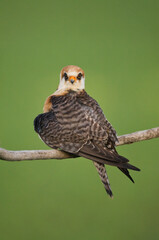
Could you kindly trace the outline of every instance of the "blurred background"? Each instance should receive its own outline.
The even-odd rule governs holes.
[[[159,126],[159,2],[154,0],[109,1],[105,0],[71,1],[34,0],[22,1],[1,0],[0,15],[1,39],[0,107],[1,111],[0,124],[0,147],[13,150],[49,149],[38,137],[33,128],[33,120],[42,110],[46,97],[54,92],[58,86],[60,69],[65,66],[71,64],[80,66],[84,69],[86,76],[86,91],[98,101],[108,119],[120,135]],[[0,240],[28,240],[74,239],[78,240],[115,239],[159,239],[159,139],[152,140],[118,147],[119,153],[130,159],[132,164],[140,168],[142,172],[131,172],[136,184],[131,183],[118,169],[108,166],[107,169],[114,196],[113,200],[108,197],[96,171],[91,161],[81,158],[76,159],[16,162],[0,162]]]

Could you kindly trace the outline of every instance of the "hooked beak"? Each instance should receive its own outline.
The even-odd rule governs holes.
[[[69,80],[72,84],[76,81],[76,77],[72,76],[71,77],[70,75]]]

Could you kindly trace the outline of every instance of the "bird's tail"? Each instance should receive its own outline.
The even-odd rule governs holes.
[[[140,171],[140,169],[128,163],[129,160],[122,156],[117,154],[116,152],[113,157],[114,157],[114,159],[109,158],[109,156],[103,157],[104,156],[99,157],[101,156],[96,156],[89,153],[83,152],[82,149],[78,152],[78,156],[84,157],[91,160],[95,161],[99,163],[108,164],[106,165],[114,166],[118,167],[121,171],[127,175],[125,170],[125,173],[124,170],[122,171],[121,169],[129,169],[131,170]]]
[[[124,173],[134,184],[134,181],[129,172],[128,169],[119,167],[117,168]]]
[[[111,189],[109,181],[106,170],[104,164],[93,161],[94,164],[97,170],[101,180],[104,185],[106,191],[108,195],[112,198],[113,198],[113,194]]]

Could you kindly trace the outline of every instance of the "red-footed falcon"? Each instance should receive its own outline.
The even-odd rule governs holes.
[[[128,169],[139,171],[138,168],[129,164],[129,160],[118,154],[115,148],[115,143],[117,140],[116,132],[104,115],[102,110],[97,102],[85,92],[85,76],[84,71],[79,67],[70,65],[62,68],[60,75],[60,82],[57,91],[47,98],[44,105],[44,113],[37,116],[34,121],[34,126],[35,130],[43,141],[51,148],[62,150],[66,152],[92,160],[97,170],[106,190],[110,197],[113,196],[104,164],[118,167],[133,183],[133,180],[129,173]]]

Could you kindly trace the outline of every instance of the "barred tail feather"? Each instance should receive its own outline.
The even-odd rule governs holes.
[[[106,171],[104,164],[93,161],[94,164],[97,170],[101,180],[104,185],[106,191],[108,195],[112,198],[113,196],[112,189],[111,191],[110,185]]]

